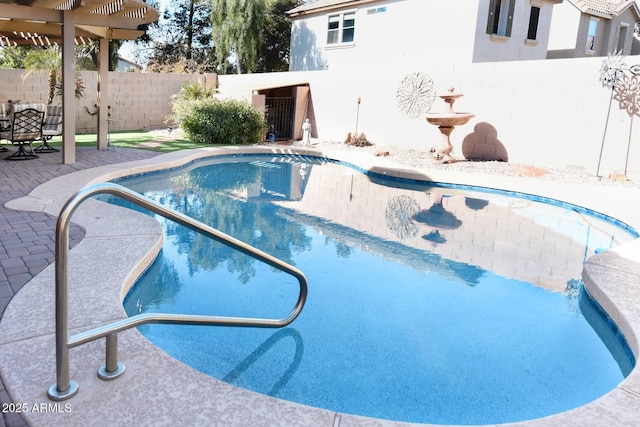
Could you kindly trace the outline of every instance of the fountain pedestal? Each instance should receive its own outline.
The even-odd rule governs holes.
[[[453,110],[453,105],[455,101],[463,95],[459,93],[454,93],[454,88],[450,87],[447,93],[439,96],[448,104],[448,111],[443,113],[427,113],[426,118],[429,123],[437,126],[442,135],[442,142],[440,147],[436,149],[437,158],[445,162],[453,161],[457,160],[451,154],[453,147],[450,140],[450,135],[456,126],[464,125],[476,115],[469,113],[458,113]]]

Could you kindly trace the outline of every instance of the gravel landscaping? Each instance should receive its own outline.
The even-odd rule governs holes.
[[[617,177],[595,177],[595,171],[589,171],[577,168],[554,168],[541,165],[525,164],[516,164],[508,162],[492,161],[468,161],[464,160],[451,163],[442,163],[435,160],[427,148],[423,150],[408,149],[391,146],[373,146],[360,147],[348,145],[341,142],[316,140],[312,139],[311,146],[318,148],[353,150],[369,152],[373,155],[385,155],[395,162],[412,167],[419,167],[435,169],[442,169],[476,173],[499,174],[507,176],[533,177],[546,180],[626,187],[640,187],[640,182]],[[301,141],[296,141],[293,146],[302,146]]]

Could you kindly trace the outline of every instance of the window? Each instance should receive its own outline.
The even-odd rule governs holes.
[[[387,11],[386,5],[385,7],[381,7],[369,9],[367,10],[367,14],[370,15],[372,14],[383,13]]]
[[[597,30],[599,19],[592,17],[590,19],[587,38],[586,49],[587,52],[591,52],[595,51],[595,44],[596,40]]]
[[[350,43],[354,41],[355,29],[355,11],[342,14],[329,16],[328,23],[327,44]]]
[[[515,5],[515,0],[491,0],[490,3],[487,25],[487,34],[492,34],[505,37],[511,37],[511,30]]]
[[[530,16],[527,37],[528,40],[536,40],[537,36],[537,32],[540,12],[540,8],[532,5]]]

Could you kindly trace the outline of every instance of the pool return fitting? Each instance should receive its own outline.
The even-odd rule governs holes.
[[[150,323],[272,328],[280,328],[292,323],[300,313],[305,304],[308,291],[307,279],[303,272],[279,259],[207,225],[181,213],[167,208],[131,190],[113,183],[102,183],[89,186],[80,190],[66,202],[59,215],[56,227],[55,262],[56,300],[56,382],[48,390],[49,400],[60,401],[72,398],[78,391],[78,384],[69,377],[69,349],[105,337],[106,345],[105,364],[98,369],[98,378],[105,380],[111,380],[117,378],[125,372],[125,365],[118,361],[117,333],[131,328]],[[171,220],[295,277],[299,281],[300,291],[296,304],[288,315],[280,319],[229,317],[156,313],[147,313],[134,316],[68,337],[68,274],[69,228],[71,217],[82,202],[96,194],[109,194],[144,208],[156,214]]]

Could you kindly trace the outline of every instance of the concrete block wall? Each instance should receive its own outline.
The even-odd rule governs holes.
[[[171,112],[171,96],[178,93],[184,82],[206,81],[207,85],[215,85],[216,78],[215,74],[201,75],[109,72],[109,104],[111,108],[111,131],[148,129],[166,127],[166,118]],[[2,69],[0,73],[0,102],[11,100],[18,100],[36,102],[46,102],[48,95],[48,74],[44,72],[34,73],[27,79],[23,79],[24,70]],[[97,97],[97,72],[79,72],[86,89],[83,97],[76,100],[76,128],[78,133],[94,133],[97,129],[96,109]],[[61,102],[60,97],[56,96],[53,103]]]
[[[313,137],[343,142],[348,132],[355,132],[355,124],[376,146],[395,146],[426,151],[441,144],[441,135],[436,127],[428,124],[424,117],[411,118],[401,113],[397,106],[396,93],[403,78],[414,71],[430,75],[439,94],[451,85],[465,95],[455,103],[455,111],[473,113],[477,116],[467,124],[454,129],[451,137],[456,157],[506,160],[517,163],[582,169],[590,173],[596,173],[603,138],[604,145],[600,170],[601,175],[624,172],[626,162],[627,176],[640,180],[640,120],[633,120],[617,101],[613,101],[605,134],[605,127],[611,92],[602,87],[598,79],[603,58],[578,58],[532,61],[456,64],[417,57],[406,57],[384,62],[394,66],[385,66],[372,62],[360,62],[350,69],[218,76],[220,96],[250,101],[255,90],[270,87],[310,84]],[[186,81],[204,80],[205,75],[126,73],[109,73],[112,114],[112,131],[163,127],[170,110],[170,99]],[[34,74],[23,83],[21,70],[0,70],[0,102],[12,99],[45,102],[47,95],[47,73]],[[77,101],[77,132],[96,132],[95,117],[86,112],[95,110],[97,78],[95,73],[82,73],[86,86],[85,97]],[[445,110],[444,101],[436,97],[431,112]],[[627,64],[640,64],[640,56],[626,57]],[[206,84],[215,85],[216,75],[208,75]]]
[[[221,95],[250,100],[252,90],[279,85],[309,83],[314,112],[314,137],[327,140],[342,141],[348,132],[354,132],[357,119],[359,132],[364,132],[376,146],[395,146],[426,151],[441,144],[441,136],[437,128],[427,123],[425,117],[411,118],[401,113],[397,106],[396,93],[402,79],[412,72],[423,72],[431,77],[438,94],[445,92],[450,85],[465,95],[454,104],[455,111],[473,113],[477,116],[467,124],[456,128],[451,135],[455,156],[460,157],[507,160],[516,163],[579,169],[595,174],[604,136],[604,147],[599,173],[604,176],[624,171],[627,149],[631,140],[626,176],[640,180],[640,118],[634,120],[613,100],[605,138],[605,125],[611,92],[600,85],[599,76],[603,58],[580,58],[528,61],[452,64],[425,58],[406,58],[396,61],[385,61],[384,67],[379,63],[357,63],[351,68],[322,71],[219,76]],[[431,112],[445,111],[446,104],[436,97]],[[625,61],[630,65],[640,64],[640,56],[628,56]],[[362,101],[358,110],[357,98]]]

